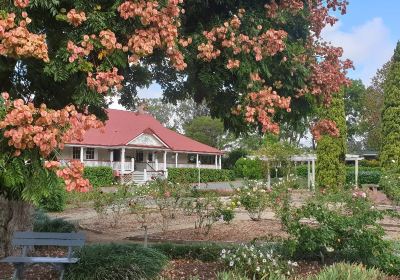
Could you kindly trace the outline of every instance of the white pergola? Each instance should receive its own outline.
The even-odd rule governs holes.
[[[290,158],[290,161],[294,162],[296,170],[297,163],[307,162],[308,169],[307,176],[307,183],[309,189],[314,190],[315,188],[315,163],[318,157],[314,154],[303,154],[301,155],[295,155]],[[359,161],[365,158],[358,155],[346,154],[345,161],[355,161],[355,185],[358,186]],[[254,159],[259,158],[260,160],[269,162],[271,159],[267,157],[263,156],[249,156],[248,158]],[[267,180],[268,187],[271,187],[270,169],[268,165]]]

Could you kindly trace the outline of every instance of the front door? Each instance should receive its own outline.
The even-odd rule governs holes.
[[[114,149],[113,152],[113,159],[116,163],[117,162],[121,161],[121,150],[119,149]]]

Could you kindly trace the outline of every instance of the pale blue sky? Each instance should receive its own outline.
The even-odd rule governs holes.
[[[381,67],[392,55],[396,44],[400,37],[400,19],[399,15],[400,7],[400,0],[349,0],[349,4],[347,14],[339,17],[339,21],[334,27],[326,28],[323,35],[326,40],[331,42],[335,45],[344,47],[344,55],[353,60],[356,70],[349,72],[349,77],[356,79],[361,79],[365,84],[369,84],[377,69]]]
[[[343,47],[345,56],[353,61],[356,68],[354,71],[350,71],[349,76],[354,79],[360,79],[369,86],[370,80],[381,66],[390,59],[397,41],[400,39],[400,0],[350,0],[349,4],[347,14],[339,17],[339,22],[333,27],[326,28],[322,34],[327,41],[331,41],[334,45]],[[154,84],[147,89],[143,89],[139,90],[139,96],[143,98],[152,98],[161,97],[162,91],[159,85]],[[114,107],[119,107],[116,103]]]

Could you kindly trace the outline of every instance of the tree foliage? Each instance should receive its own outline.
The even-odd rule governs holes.
[[[330,107],[329,108],[323,107],[319,109],[319,115],[321,119],[329,119],[335,122],[339,132],[340,133],[334,136],[326,134],[321,136],[317,143],[316,180],[317,185],[322,188],[339,189],[344,186],[346,179],[345,159],[346,151],[346,136],[347,134],[343,92],[339,92],[334,98]]]
[[[344,89],[345,107],[346,120],[347,128],[347,142],[350,150],[360,150],[362,147],[362,141],[358,140],[361,138],[362,132],[360,125],[361,117],[363,113],[363,104],[367,94],[366,89],[364,85],[361,80],[352,80],[352,84],[348,87]]]
[[[185,135],[191,138],[200,142],[216,148],[221,148],[222,143],[224,134],[224,127],[222,121],[206,116],[202,116],[194,119],[188,123],[184,127]]]
[[[382,167],[387,170],[398,168],[400,163],[400,117],[399,119],[400,111],[400,41],[395,50],[390,67],[387,74],[387,77],[384,83],[384,103],[382,115],[382,147],[380,157]]]
[[[207,102],[212,116],[222,119],[225,125],[237,131],[245,131],[249,129],[244,117],[253,120],[250,127],[278,131],[277,122],[287,124],[287,131],[294,127],[296,131],[304,131],[296,125],[311,109],[316,94],[329,102],[331,91],[348,81],[344,75],[351,64],[340,60],[342,53],[340,49],[325,44],[319,36],[322,28],[327,24],[334,24],[336,20],[328,12],[339,9],[342,13],[346,13],[346,1],[303,1],[299,0],[281,1],[265,1],[219,0],[209,1],[187,0],[182,3],[176,0],[146,1],[56,1],[32,0],[14,7],[13,1],[2,1],[3,17],[14,13],[17,26],[22,20],[21,8],[28,13],[30,23],[26,29],[33,34],[45,34],[48,59],[39,60],[17,54],[13,48],[6,49],[8,55],[0,57],[0,90],[9,91],[12,97],[22,97],[38,105],[45,101],[52,108],[61,108],[70,103],[76,104],[81,110],[86,109],[105,119],[104,109],[108,106],[109,100],[105,95],[116,94],[120,103],[130,109],[135,108],[137,88],[149,86],[152,81],[159,83],[163,89],[166,100],[173,101],[192,98],[197,102]],[[234,107],[239,115],[231,114]],[[14,32],[12,28],[5,32]]]
[[[146,99],[142,100],[146,106],[146,110],[151,114],[159,121],[164,125],[169,128],[184,133],[184,125],[192,121],[194,118],[202,116],[209,116],[209,111],[208,107],[204,104],[199,104],[195,103],[192,99],[188,99],[176,102],[176,104],[169,103],[165,102],[160,98],[153,98],[151,99]]]
[[[373,77],[371,86],[368,87],[365,94],[361,101],[361,105],[362,109],[358,128],[360,132],[362,138],[363,146],[366,149],[378,151],[381,149],[382,141],[382,112],[384,104],[384,84],[387,77],[391,62],[390,60],[381,67],[377,72],[375,76]]]

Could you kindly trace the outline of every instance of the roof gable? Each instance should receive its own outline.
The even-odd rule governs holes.
[[[149,147],[166,147],[166,146],[163,142],[159,140],[160,139],[153,134],[147,133],[143,133],[141,134],[129,142],[128,145],[146,146]]]

